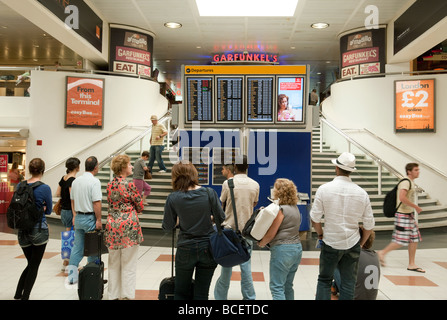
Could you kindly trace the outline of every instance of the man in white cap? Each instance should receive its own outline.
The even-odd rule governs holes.
[[[153,126],[152,128],[150,142],[150,157],[149,161],[148,166],[152,173],[152,168],[156,159],[160,169],[159,173],[166,173],[166,168],[163,161],[162,156],[164,136],[166,136],[168,132],[163,124],[158,123],[158,117],[155,115],[151,115],[151,121]]]
[[[335,269],[338,267],[341,277],[340,300],[353,300],[361,246],[366,242],[375,224],[369,197],[366,191],[352,181],[350,175],[355,169],[355,155],[345,152],[331,162],[336,166],[336,177],[331,182],[324,184],[318,188],[310,214],[313,226],[321,243],[320,263],[316,297],[317,300],[331,300],[331,285]],[[359,231],[359,222],[363,222],[364,231],[361,238]],[[321,225],[324,216],[324,231]]]

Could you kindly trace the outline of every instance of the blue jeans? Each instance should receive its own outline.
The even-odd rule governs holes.
[[[247,262],[240,264],[241,276],[241,292],[244,300],[255,300],[256,296],[253,284],[251,269],[251,258]],[[228,300],[228,291],[230,286],[230,282],[232,274],[232,267],[221,267],[221,274],[216,283],[214,291],[214,296],[216,300]],[[251,256],[252,249],[252,245],[251,241],[248,241],[250,245],[249,251]]]
[[[214,272],[217,266],[211,253],[209,240],[205,240],[197,243],[179,246],[177,249],[175,257],[175,287],[174,300],[187,300],[191,299],[191,285],[194,271],[195,271],[194,292],[192,298],[195,300],[208,300],[210,286]]]
[[[164,148],[164,146],[158,145],[154,146],[151,146],[150,149],[150,157],[148,166],[151,172],[152,172],[152,168],[154,164],[154,161],[157,160],[160,170],[165,170],[166,172],[166,168],[163,161],[162,156],[162,152]]]
[[[300,242],[296,244],[281,244],[275,245],[270,248],[270,281],[269,285],[273,300],[294,300],[294,293],[293,284],[294,278],[302,257],[302,246]]]
[[[72,210],[68,210],[62,209],[61,212],[61,221],[65,228],[71,229],[73,225],[72,220],[73,222],[73,215]]]
[[[359,242],[351,248],[346,250],[337,250],[327,245],[323,242],[321,249],[318,281],[317,286],[316,300],[331,300],[331,286],[335,270],[338,266],[340,273],[341,284],[339,300],[353,300],[358,268],[358,263],[360,255],[360,244]]]
[[[73,247],[70,258],[68,269],[69,272],[68,279],[71,283],[77,282],[77,268],[79,264],[83,258],[84,254],[84,243],[85,233],[91,231],[95,230],[96,226],[96,216],[93,214],[88,215],[80,214],[76,214],[75,223],[75,238]],[[90,256],[86,259],[88,263],[96,261],[99,258],[96,256]]]

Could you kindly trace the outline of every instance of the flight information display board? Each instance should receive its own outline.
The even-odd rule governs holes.
[[[187,77],[187,111],[187,116],[186,114],[187,121],[213,121],[213,114],[212,91],[212,86],[213,82],[211,77]]]
[[[243,99],[243,77],[216,77],[216,89],[217,111],[217,121],[230,122],[238,121],[238,122],[242,121]]]
[[[274,81],[274,77],[247,77],[247,122],[271,122],[273,121]]]

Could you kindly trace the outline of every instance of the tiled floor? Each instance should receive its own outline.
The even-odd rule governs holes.
[[[382,274],[380,279],[378,300],[426,300],[447,299],[447,248],[423,248],[417,250],[417,263],[427,271],[424,275],[406,270],[408,255],[407,250],[397,250],[390,253],[387,257],[387,266],[380,269]],[[76,285],[67,285],[65,273],[61,271],[62,262],[60,254],[60,241],[53,236],[47,246],[45,256],[41,264],[38,276],[31,295],[31,300],[78,300]],[[137,271],[136,300],[156,300],[160,281],[171,274],[171,264],[170,260],[171,250],[169,246],[161,246],[141,245],[139,251],[139,257]],[[0,300],[12,300],[19,277],[26,264],[22,251],[18,244],[16,234],[0,232]],[[305,250],[294,281],[295,295],[295,300],[314,300],[318,274],[319,251],[311,250]],[[264,250],[254,250],[252,257],[252,268],[255,291],[259,300],[272,300],[268,284],[269,280],[269,252]],[[240,271],[235,266],[228,299],[239,300],[243,297],[240,292]],[[220,266],[216,270],[210,291],[210,299],[214,299],[213,292],[215,282],[220,273]],[[107,268],[107,255],[103,255],[103,259]],[[108,298],[106,286],[104,299]],[[85,264],[85,258],[80,264]]]

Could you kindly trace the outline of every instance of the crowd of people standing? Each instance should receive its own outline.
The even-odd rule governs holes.
[[[345,152],[333,160],[336,176],[333,180],[320,186],[316,192],[310,215],[321,248],[319,273],[317,281],[316,299],[331,300],[331,292],[339,292],[339,299],[376,299],[378,283],[366,287],[364,277],[357,275],[366,272],[358,269],[373,265],[377,268],[380,278],[380,264],[384,265],[384,258],[387,253],[404,245],[409,246],[409,271],[426,272],[415,264],[415,253],[417,244],[421,239],[419,231],[412,215],[412,208],[419,213],[422,209],[414,204],[415,193],[410,191],[420,171],[417,164],[408,164],[406,170],[410,183],[400,185],[398,201],[404,204],[396,214],[396,225],[391,244],[377,254],[371,248],[374,237],[374,218],[368,194],[349,177],[355,170],[355,156]],[[222,173],[227,179],[223,184],[220,196],[214,190],[200,185],[196,168],[192,163],[182,160],[173,165],[171,176],[171,183],[173,191],[166,200],[162,228],[168,232],[179,228],[179,233],[175,258],[175,299],[191,299],[191,286],[194,274],[193,299],[208,300],[212,278],[218,265],[213,258],[209,238],[215,232],[214,221],[223,221],[222,227],[235,229],[232,198],[229,191],[228,179],[233,179],[235,207],[237,211],[238,227],[241,231],[253,212],[259,200],[260,184],[248,176],[248,158],[243,156],[242,161],[223,166]],[[139,246],[144,240],[138,216],[143,210],[151,189],[142,176],[145,171],[152,171],[153,160],[158,160],[161,172],[165,172],[166,168],[160,160],[162,149],[150,147],[155,156],[144,151],[133,166],[128,155],[117,155],[110,164],[115,177],[107,185],[108,216],[105,225],[105,243],[109,250],[108,265],[108,289],[109,299],[135,299],[136,271]],[[83,256],[85,233],[95,230],[102,230],[101,213],[102,194],[100,180],[95,176],[98,172],[98,160],[93,155],[85,160],[85,173],[79,177],[75,177],[80,170],[80,160],[72,157],[66,161],[66,173],[59,182],[56,194],[61,197],[61,220],[66,230],[74,229],[75,239],[70,258],[63,262],[69,283],[77,283],[79,274],[78,268]],[[260,248],[268,247],[270,252],[270,291],[274,300],[294,300],[294,278],[300,264],[303,251],[299,233],[301,215],[298,206],[297,188],[294,182],[285,178],[277,178],[273,188],[273,198],[279,202],[280,210],[263,239],[256,243]],[[45,216],[52,213],[52,196],[50,187],[42,182],[34,190],[36,205],[44,211],[43,219],[30,231],[19,231],[18,238],[28,263],[19,280],[14,299],[29,299],[49,237],[48,226]],[[251,259],[239,265],[241,272],[241,292],[244,300],[256,300],[251,269]],[[232,268],[222,267],[214,288],[214,299],[225,301],[228,297]],[[37,158],[31,160],[28,167],[31,178],[21,183],[33,184],[42,179],[45,168],[44,160]],[[164,139],[166,129],[157,128],[154,139]],[[98,257],[89,255],[88,262],[96,261]],[[153,125],[157,126],[157,118],[152,117]],[[217,212],[211,210],[211,206],[219,208]],[[255,243],[249,243],[251,252]],[[127,178],[133,175],[133,181]]]

